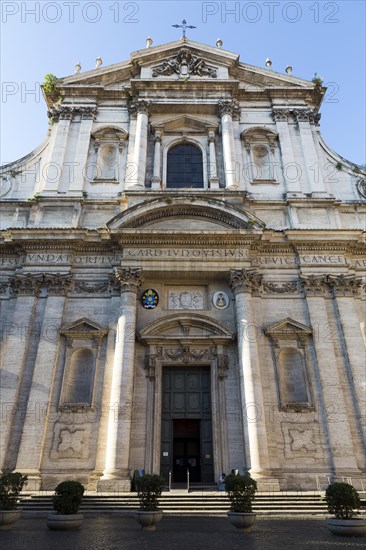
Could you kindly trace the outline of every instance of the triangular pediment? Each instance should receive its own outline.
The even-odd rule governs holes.
[[[313,331],[311,327],[305,325],[288,317],[268,326],[265,330],[266,335],[278,338],[289,338],[299,336],[304,336],[312,334]]]
[[[101,335],[106,333],[107,329],[102,325],[85,317],[83,317],[73,322],[62,325],[60,333],[66,336],[80,336]]]
[[[107,223],[107,228],[112,231],[124,228],[157,229],[169,231],[175,230],[190,231],[194,228],[211,230],[226,229],[263,229],[265,224],[246,210],[228,204],[224,201],[212,198],[208,201],[203,198],[172,197],[166,197],[143,202],[119,214]]]
[[[257,90],[276,87],[283,87],[308,88],[315,85],[308,81],[291,75],[279,73],[269,69],[256,67],[249,64],[240,62],[238,54],[216,47],[203,44],[186,39],[176,41],[135,51],[131,53],[130,59],[122,62],[88,71],[77,73],[73,75],[59,79],[59,85],[64,87],[73,86],[101,86],[106,89],[120,89],[130,87],[130,79],[146,79],[155,81],[164,80],[178,80],[187,78],[217,80],[234,79],[240,82],[241,87],[250,86],[258,86]],[[187,63],[190,68],[187,72],[182,71],[182,64]]]
[[[179,132],[200,133],[206,133],[211,129],[213,129],[213,125],[207,122],[191,116],[187,115],[181,115],[162,122],[154,125],[154,130],[161,130],[165,133],[176,133],[177,129]]]

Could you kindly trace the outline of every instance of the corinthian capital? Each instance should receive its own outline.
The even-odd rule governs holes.
[[[229,114],[233,116],[240,116],[240,108],[238,104],[238,103],[232,100],[220,100],[218,103],[218,108],[220,116],[221,117],[225,115],[225,114]]]
[[[327,275],[315,275],[311,274],[307,276],[300,276],[300,280],[303,287],[307,295],[312,296],[324,296],[328,293],[327,279]]]
[[[10,285],[11,289],[15,294],[24,295],[33,295],[37,296],[41,289],[43,281],[44,275],[41,273],[31,274],[30,272],[25,274],[18,274],[10,280]]]
[[[287,122],[290,114],[290,110],[286,108],[273,108],[272,110],[272,114],[274,121],[279,122]]]
[[[347,296],[354,297],[360,294],[362,282],[361,278],[350,275],[345,275],[341,274],[336,276],[332,275],[328,275],[328,283],[331,288],[336,296]]]
[[[136,116],[140,113],[146,114],[148,117],[151,104],[151,102],[143,100],[133,100],[129,106],[129,111],[130,115]]]
[[[69,274],[62,274],[58,273],[54,274],[52,273],[44,274],[44,285],[47,289],[49,295],[65,295],[72,282],[72,276]]]
[[[252,269],[243,269],[239,270],[230,270],[230,286],[234,293],[236,294],[240,292],[251,293],[257,294],[259,291],[262,283],[263,275],[259,274],[256,270]]]
[[[137,292],[139,288],[143,281],[142,270],[141,268],[123,268],[115,267],[114,270],[114,274],[117,281],[122,291],[128,291]]]

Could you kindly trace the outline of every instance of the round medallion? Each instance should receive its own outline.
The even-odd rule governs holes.
[[[159,299],[158,293],[153,289],[148,289],[143,292],[141,300],[142,304],[145,309],[153,309],[158,305]]]
[[[214,293],[213,298],[213,305],[218,309],[225,309],[228,307],[229,303],[229,298],[227,294],[222,291],[218,291]]]
[[[361,178],[357,183],[357,188],[362,197],[366,198],[366,178]]]

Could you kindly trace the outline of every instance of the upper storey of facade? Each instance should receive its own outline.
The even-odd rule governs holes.
[[[49,110],[50,126],[45,142],[28,156],[2,168],[1,196],[8,205],[2,227],[48,226],[100,227],[115,215],[137,203],[164,197],[211,197],[247,208],[268,226],[275,229],[317,227],[362,229],[362,211],[365,205],[366,185],[364,170],[341,157],[327,147],[320,136],[319,109],[326,90],[318,83],[241,63],[237,54],[184,39],[134,52],[128,61],[59,79],[44,95]],[[40,214],[41,206],[50,209],[48,217]],[[61,214],[63,205],[69,214]]]

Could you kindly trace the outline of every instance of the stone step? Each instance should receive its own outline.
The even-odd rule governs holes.
[[[253,507],[253,511],[260,515],[292,515],[296,516],[303,515],[325,515],[327,511],[325,500],[314,494],[297,495],[266,495],[257,495]],[[185,515],[225,515],[229,508],[229,502],[226,494],[215,493],[217,494],[204,493],[198,494],[164,493],[160,500],[160,506],[166,514]],[[79,512],[94,514],[133,513],[138,507],[138,498],[136,493],[128,493],[124,495],[88,495],[84,497]],[[25,513],[48,513],[52,511],[52,494],[47,495],[28,495],[21,499],[19,508]],[[366,500],[362,499],[362,509],[366,509]]]

